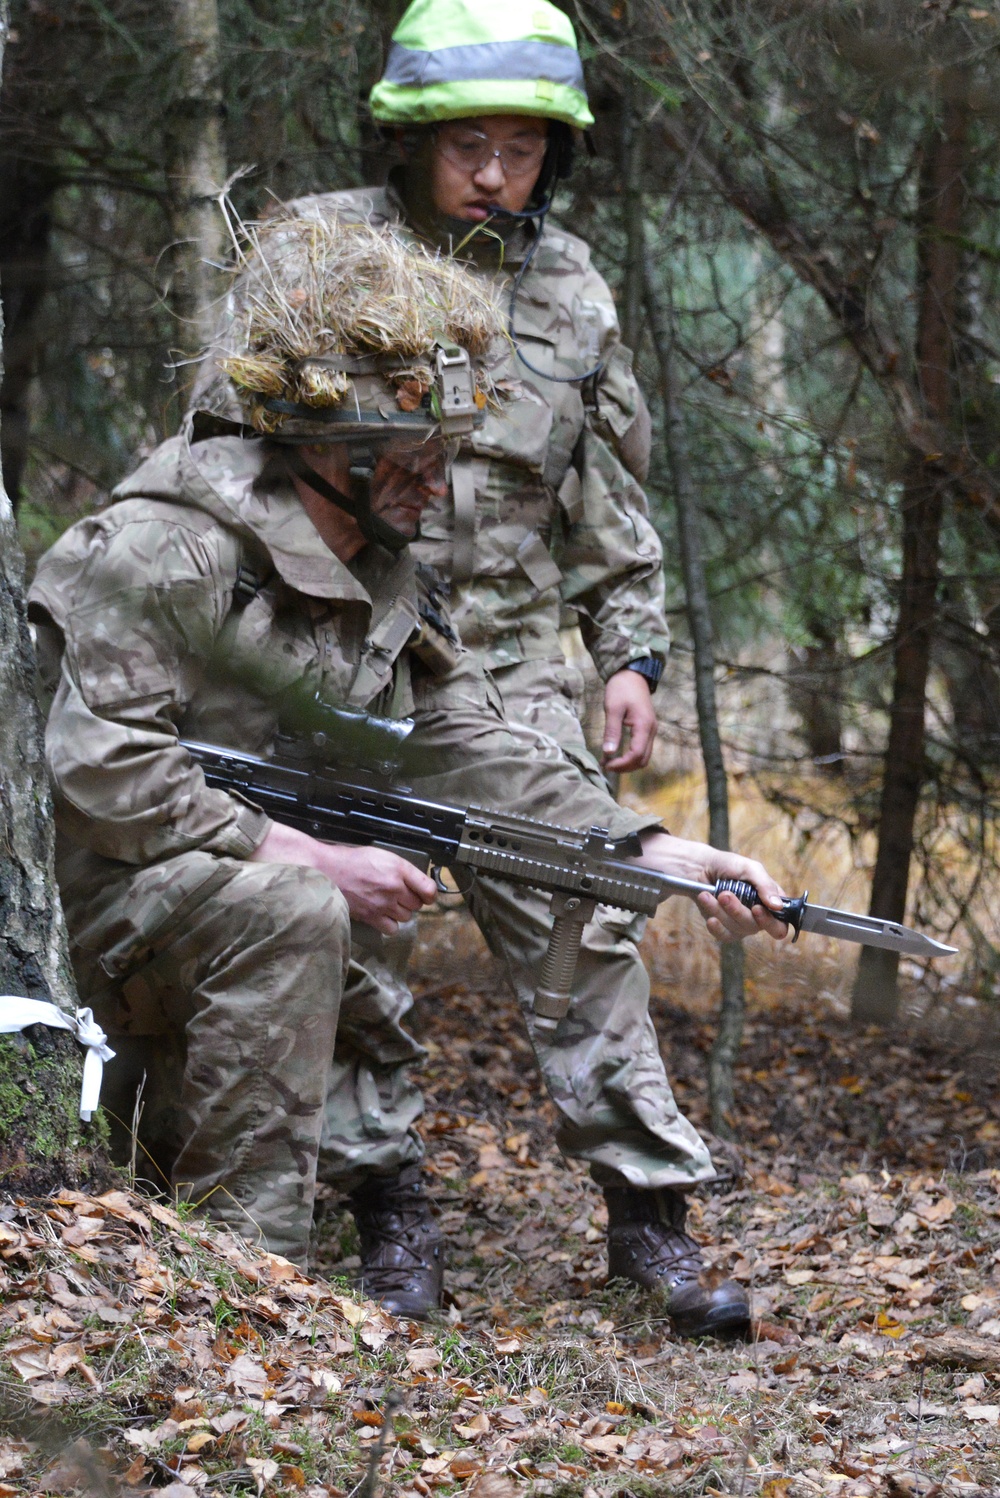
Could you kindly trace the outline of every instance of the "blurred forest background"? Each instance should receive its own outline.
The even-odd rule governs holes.
[[[655,776],[630,789],[654,798],[699,765],[692,643],[701,624],[701,666],[718,693],[722,746],[737,803],[773,809],[786,841],[838,850],[822,899],[874,883],[872,910],[961,943],[965,968],[953,991],[982,1001],[1000,996],[996,791],[1000,773],[1000,211],[1000,10],[942,0],[564,0],[580,39],[597,126],[554,215],[586,238],[611,285],[654,417],[656,447],[648,495],[666,546],[668,602],[678,644],[661,704],[665,731]],[[245,219],[260,215],[270,199],[382,181],[393,157],[365,112],[402,0],[13,0],[0,109],[0,280],[4,304],[3,471],[30,561],[179,422],[211,292],[211,259],[226,253],[214,195],[225,185]]]

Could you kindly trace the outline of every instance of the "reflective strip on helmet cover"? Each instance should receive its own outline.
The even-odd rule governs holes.
[[[411,49],[396,42],[392,42],[382,82],[400,86],[428,87],[439,84],[467,80],[543,79],[585,92],[584,76],[578,51],[567,45],[519,39],[452,46],[428,51]]]

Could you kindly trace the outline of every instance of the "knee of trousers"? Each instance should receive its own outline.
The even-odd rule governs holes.
[[[259,876],[236,882],[254,884],[253,894],[267,913],[271,926],[271,941],[277,961],[286,960],[292,966],[320,962],[336,967],[344,982],[350,960],[351,926],[347,902],[341,891],[321,871],[290,865],[246,865],[246,873],[259,870]]]

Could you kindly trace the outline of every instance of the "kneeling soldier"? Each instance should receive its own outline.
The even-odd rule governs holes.
[[[59,830],[58,871],[80,989],[120,1053],[107,1078],[121,1143],[136,1117],[140,1133],[178,1195],[298,1263],[305,1263],[329,1094],[353,1070],[334,1059],[348,1050],[371,1135],[418,1049],[399,1023],[401,1008],[357,959],[351,921],[388,935],[436,895],[434,882],[393,852],[329,844],[270,821],[256,806],[208,785],[179,740],[196,739],[267,755],[288,705],[313,697],[417,721],[412,741],[430,771],[416,783],[421,794],[452,802],[502,806],[541,819],[643,834],[643,863],[695,880],[747,879],[776,907],[781,892],[759,864],[657,831],[656,819],[621,807],[548,742],[509,728],[482,668],[458,646],[407,552],[424,507],[443,490],[447,448],[494,395],[485,356],[503,334],[496,308],[466,272],[367,226],[299,221],[273,221],[249,249],[234,292],[231,344],[218,355],[229,378],[229,404],[158,447],[97,514],[76,524],[44,557],[30,597],[43,677],[53,694],[47,741]],[[634,959],[612,938],[583,952],[563,1033],[565,1088],[555,1093],[561,1150],[588,1163],[609,1198],[612,1270],[665,1289],[676,1326],[693,1334],[745,1327],[748,1305],[737,1285],[704,1283],[697,1248],[685,1231],[682,1190],[712,1175],[707,1149],[674,1104],[645,1004],[620,977]],[[364,1286],[402,1314],[425,1315],[441,1296],[440,1238],[418,1182],[419,1142],[411,1120],[388,1138],[381,1176],[371,1174],[371,1141],[357,1143],[366,1168],[353,1197],[365,1254]],[[528,1011],[551,920],[498,881],[480,880],[467,898]],[[731,894],[698,898],[709,928],[719,939],[786,929],[760,905],[751,914]]]

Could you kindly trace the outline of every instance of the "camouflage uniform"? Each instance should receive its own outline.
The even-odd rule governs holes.
[[[535,374],[509,349],[502,351],[491,372],[508,393],[501,410],[488,414],[484,426],[465,440],[453,476],[454,496],[425,512],[415,553],[450,581],[452,615],[462,639],[492,674],[511,718],[543,712],[554,688],[572,709],[548,721],[546,729],[576,752],[584,743],[579,721],[580,674],[566,665],[559,639],[561,606],[577,609],[583,639],[604,681],[639,656],[665,658],[670,641],[665,617],[661,545],[634,474],[644,479],[649,460],[648,419],[607,285],[591,265],[586,242],[549,222],[518,297],[514,331],[529,362],[547,375],[575,377],[603,361],[598,383],[556,383]],[[392,187],[316,195],[286,205],[301,216],[360,218],[411,237],[400,198]],[[494,275],[505,301],[525,247],[520,235],[506,249],[506,269]]]
[[[648,416],[620,336],[612,298],[582,239],[548,223],[517,302],[516,332],[529,362],[547,374],[573,377],[604,361],[596,388],[541,379],[505,348],[491,373],[509,394],[502,407],[465,441],[452,474],[453,495],[425,512],[415,553],[449,581],[451,611],[464,643],[487,668],[503,702],[506,717],[552,739],[597,784],[605,784],[600,767],[587,748],[582,726],[583,677],[563,656],[559,635],[561,608],[576,607],[585,643],[604,681],[641,655],[664,659],[670,642],[663,607],[662,549],[634,472],[644,479],[649,459]],[[392,1071],[384,1079],[378,1143],[365,1143],[360,1121],[351,1111],[360,1089],[339,1086],[333,1091],[321,1169],[329,1183],[350,1186],[365,1163],[379,1170],[392,1158],[413,1158],[402,1141],[420,1108],[415,1087]],[[583,937],[599,961],[612,948],[632,1011],[646,1010],[649,980],[635,946],[645,925],[606,909]],[[361,218],[409,236],[401,200],[392,187],[314,195],[287,206],[304,217]],[[376,941],[369,953],[398,1019],[411,1002],[404,982],[406,943],[394,955],[380,953]],[[538,1043],[536,1055],[544,1080],[557,1101],[568,1091],[561,1035],[558,1044]],[[507,269],[495,275],[505,300],[525,246],[520,234],[507,248]],[[518,902],[543,918],[545,898],[522,893]],[[685,1171],[669,1179],[654,1168],[655,1184],[690,1184]],[[615,1062],[594,1052],[594,1076]],[[636,1184],[651,1184],[645,1160],[635,1175]],[[523,1003],[531,989],[518,988]]]
[[[340,1010],[337,1071],[366,1161],[378,1156],[381,1109],[417,1049],[396,1023],[382,988],[352,956],[346,903],[315,870],[247,862],[270,826],[260,810],[207,785],[177,739],[179,734],[262,753],[276,731],[275,695],[295,683],[346,703],[417,717],[419,737],[436,768],[419,789],[441,799],[499,804],[581,825],[603,822],[617,835],[655,822],[616,805],[544,740],[508,728],[487,679],[468,653],[450,675],[437,679],[411,662],[407,646],[414,616],[414,563],[370,545],[347,567],[322,544],[290,484],[269,462],[267,444],[222,438],[195,444],[178,437],[163,444],[115,494],[116,504],[74,526],[43,559],[30,595],[43,673],[54,695],[46,739],[59,831],[58,870],[81,990],[123,1057],[106,1071],[110,1099],[127,1127],[133,1114],[126,1084],[145,1068],[151,1077],[147,1120],[166,1141],[175,1188],[249,1236],[259,1229],[269,1248],[304,1260]],[[705,1179],[712,1171],[705,1147],[674,1107],[642,996],[627,979],[633,949],[607,934],[582,956],[573,1009],[559,1031],[559,1072],[554,1085],[562,1146],[607,1179],[652,1184]],[[469,900],[527,1005],[550,925],[535,904],[483,880]],[[395,1121],[384,1158],[390,1165],[417,1140]],[[243,586],[247,567],[264,582],[249,599]]]

